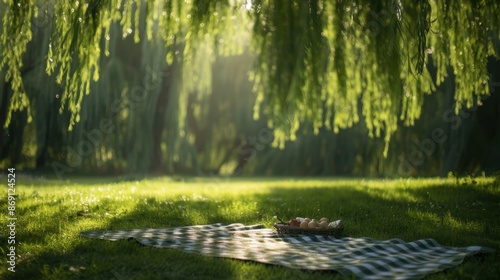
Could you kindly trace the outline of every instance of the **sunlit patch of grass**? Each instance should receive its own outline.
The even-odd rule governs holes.
[[[107,242],[79,237],[79,233],[87,230],[124,229],[180,226],[221,222],[228,223],[262,224],[271,228],[277,215],[285,220],[298,216],[316,218],[344,219],[346,226],[345,235],[359,237],[365,236],[378,239],[399,238],[409,241],[422,238],[434,238],[443,245],[454,246],[484,245],[500,250],[498,215],[500,204],[500,190],[493,178],[445,179],[413,179],[383,180],[320,178],[174,178],[162,177],[136,181],[120,181],[113,178],[77,178],[64,182],[52,180],[34,180],[29,178],[18,180],[17,223],[19,245],[16,275],[8,274],[6,269],[0,270],[0,277],[16,277],[22,279],[56,279],[91,278],[121,279],[179,278],[284,279],[329,279],[340,278],[339,274],[300,271],[248,262],[192,255],[173,250],[161,250],[142,246],[130,241]],[[432,275],[429,279],[464,278],[494,278],[500,273],[499,265],[499,253],[479,261],[474,258],[449,271]],[[6,209],[6,202],[1,201],[0,206]],[[6,239],[2,235],[0,242],[6,244]],[[1,212],[1,218],[6,219],[6,212]]]

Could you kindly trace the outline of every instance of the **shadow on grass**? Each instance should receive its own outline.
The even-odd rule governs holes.
[[[69,251],[53,247],[45,249],[42,254],[35,257],[25,257],[19,260],[15,274],[6,275],[18,279],[119,279],[188,279],[203,278],[207,279],[216,272],[225,278],[232,278],[232,272],[231,265],[226,262],[217,262],[217,268],[213,267],[214,261],[209,258],[188,254],[175,250],[159,250],[151,247],[141,246],[138,242],[125,240],[113,242],[77,237]],[[156,227],[167,227],[192,223],[186,217],[178,216],[183,212],[177,205],[165,204],[151,197],[146,199],[144,203],[138,203],[133,210],[118,217],[108,218],[102,229],[122,229]],[[68,234],[54,226],[54,222],[40,223],[37,229],[28,231],[17,238],[28,241],[33,244],[48,244],[54,236]],[[51,219],[58,220],[63,223],[65,228],[77,227],[77,223],[104,218],[96,215],[87,217],[78,217],[71,213],[69,218],[66,210],[54,215]],[[29,206],[24,212],[39,211],[40,205]]]
[[[73,177],[59,179],[52,176],[44,177],[20,176],[20,178],[16,181],[28,186],[31,185],[36,184],[38,188],[49,187],[53,187],[58,186],[71,188],[72,186],[76,186],[80,187],[84,186],[88,187],[92,187],[100,185],[123,183],[137,182],[139,183],[147,178],[143,177],[125,177],[121,176],[115,177],[83,176]],[[155,179],[154,177],[149,177],[148,180]]]
[[[242,261],[230,259],[207,257],[170,249],[159,249],[142,245],[134,240],[121,240],[115,242],[78,237],[71,246],[71,250],[66,251],[53,248],[26,262],[19,263],[15,279],[179,279],[314,279],[334,279],[339,277],[337,273],[323,272],[291,271],[285,268],[269,265],[264,265],[249,261]],[[212,202],[206,201],[165,201],[159,200],[154,197],[146,197],[131,210],[119,216],[108,219],[100,230],[128,229],[139,228],[161,228],[196,224],[192,218],[196,215],[204,216],[208,223],[222,222],[226,224],[236,222],[226,215],[222,214],[219,207],[213,207]],[[36,232],[25,236],[32,242],[48,243],[47,235],[61,234],[48,223]],[[66,227],[74,226],[80,221],[96,219],[96,217],[82,217],[80,218],[64,220]],[[185,210],[190,207],[190,211]]]
[[[186,201],[179,197],[171,201],[157,199],[153,196],[144,196],[130,208],[111,217],[72,217],[63,206],[61,212],[51,219],[58,219],[63,228],[77,227],[86,230],[109,230],[143,228],[160,228],[199,224],[242,222],[246,224],[262,223],[268,227],[272,226],[274,214],[288,220],[297,216],[316,218],[344,219],[346,225],[345,236],[368,237],[379,239],[399,238],[408,241],[424,238],[433,238],[443,245],[454,246],[478,245],[491,247],[497,250],[496,256],[489,261],[498,262],[499,241],[498,210],[499,196],[488,189],[472,186],[453,187],[445,184],[416,188],[403,188],[396,191],[379,188],[365,188],[361,183],[357,186],[337,185],[333,187],[288,187],[287,183],[277,182],[271,185],[265,194],[255,194],[248,196],[235,196],[230,200],[218,202],[211,200]],[[200,256],[170,249],[158,249],[141,245],[135,241],[124,240],[113,242],[79,237],[73,240],[69,250],[60,250],[56,247],[45,250],[39,255],[20,262],[16,278],[21,279],[157,279],[328,279],[342,278],[338,273],[320,272],[313,273],[244,261]],[[22,238],[33,244],[47,245],[47,235],[66,234],[65,230],[54,229],[54,223],[40,224],[40,228]],[[255,208],[244,208],[240,211],[232,202],[255,203]],[[100,228],[85,226],[80,223],[101,218]],[[27,212],[40,210],[34,204]],[[105,209],[93,209],[102,214]],[[482,264],[473,263],[480,269]],[[472,273],[478,272],[471,267]]]
[[[418,188],[401,188],[396,191],[382,188],[346,187],[289,188],[277,186],[270,189],[268,194],[256,198],[259,202],[258,207],[275,214],[286,220],[299,216],[319,219],[325,216],[331,220],[342,219],[346,226],[344,236],[363,237],[369,237],[379,239],[400,238],[408,241],[424,238],[432,238],[444,245],[453,246],[462,246],[479,245],[492,247],[499,250],[500,244],[497,238],[500,234],[500,227],[497,222],[500,217],[498,210],[500,203],[500,196],[487,188],[475,186],[451,186],[447,184],[441,184]],[[471,240],[478,241],[472,244]]]

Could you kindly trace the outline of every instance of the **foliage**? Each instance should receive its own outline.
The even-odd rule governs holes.
[[[78,237],[79,233],[87,230],[153,228],[213,223],[228,223],[263,224],[271,229],[275,215],[288,219],[300,216],[338,218],[344,220],[346,225],[345,235],[355,237],[370,237],[378,239],[400,238],[407,241],[423,238],[433,238],[443,245],[457,247],[479,245],[497,249],[496,254],[482,258],[471,258],[455,268],[429,276],[429,279],[462,279],[466,278],[495,279],[499,273],[500,227],[496,221],[500,190],[493,186],[493,178],[480,178],[455,184],[455,179],[351,180],[282,178],[278,179],[255,178],[226,181],[221,178],[160,177],[141,181],[124,181],[104,177],[74,178],[64,181],[24,176],[18,172],[17,185],[16,214],[23,218],[16,221],[17,238],[20,242],[15,276],[5,269],[0,270],[1,279],[32,279],[45,278],[50,279],[131,278],[138,279],[175,278],[288,279],[293,276],[302,279],[338,279],[340,275],[333,273],[298,271],[255,263],[219,258],[208,258],[172,250],[164,250],[143,246],[131,241],[109,242]],[[5,235],[0,238],[0,242],[7,244]],[[2,199],[0,206],[5,208],[7,201]],[[5,219],[6,211],[0,214]]]
[[[285,140],[294,139],[300,122],[306,119],[312,121],[315,134],[323,126],[336,132],[340,129],[350,127],[359,121],[358,102],[362,104],[362,112],[370,136],[383,136],[386,143],[384,154],[387,155],[389,140],[398,127],[398,117],[407,125],[412,125],[420,115],[424,95],[434,91],[436,85],[440,85],[450,68],[456,73],[457,91],[455,95],[457,113],[465,105],[470,108],[478,97],[488,94],[487,56],[499,54],[493,48],[494,38],[498,37],[497,20],[492,11],[499,8],[498,4],[455,1],[452,6],[446,5],[446,1],[426,1],[388,1],[377,3],[360,1],[255,1],[256,10],[254,30],[254,48],[259,55],[255,77],[258,107],[260,101],[267,101],[265,111],[272,121],[285,111],[296,113],[293,125],[284,126],[277,122],[277,142],[282,148]],[[437,61],[438,77],[434,82],[425,66],[429,53]],[[473,24],[464,27],[463,23],[465,18],[474,18]]]
[[[161,41],[165,46],[164,56],[169,65],[177,58],[185,66],[194,64],[202,56],[212,63],[214,53],[227,54],[242,52],[243,46],[240,37],[234,35],[249,28],[246,19],[253,19],[252,48],[258,57],[252,77],[258,98],[255,107],[255,118],[259,115],[261,103],[265,104],[264,112],[269,116],[269,125],[276,128],[275,144],[282,147],[287,139],[293,140],[302,122],[311,121],[316,134],[322,126],[337,132],[343,128],[350,127],[359,121],[359,111],[363,115],[370,136],[383,137],[386,144],[384,155],[388,150],[388,144],[398,125],[399,118],[408,126],[420,117],[424,94],[430,93],[441,84],[451,68],[456,78],[456,113],[464,106],[469,108],[480,102],[480,97],[489,94],[486,65],[488,56],[499,55],[494,45],[499,36],[499,20],[497,16],[500,6],[497,1],[388,1],[381,3],[369,1],[251,1],[252,7],[246,11],[244,1],[123,1],[119,0],[97,1],[22,1],[6,1],[1,40],[0,66],[6,69],[6,78],[11,84],[13,92],[4,126],[8,127],[13,111],[32,108],[24,88],[22,74],[23,56],[32,37],[30,21],[42,15],[53,13],[54,17],[49,19],[52,31],[47,58],[47,73],[55,73],[57,82],[63,86],[61,109],[67,108],[71,114],[69,130],[81,119],[81,104],[85,95],[90,93],[91,80],[98,80],[100,72],[99,60],[103,53],[108,56],[111,25],[120,24],[123,38],[133,33],[135,43],[141,39]],[[207,92],[210,69],[206,67],[188,70],[181,76],[202,80],[186,86],[188,91],[195,85],[202,86],[197,91]],[[425,66],[430,52],[439,72],[434,82]],[[293,113],[293,123],[282,123],[280,119],[284,112]],[[179,130],[182,132],[184,109],[180,106]],[[180,99],[186,98],[183,92]]]
[[[26,50],[28,42],[32,39],[32,34],[30,26],[30,19],[38,14],[34,1],[27,1],[25,6],[10,0],[9,6],[3,14],[2,34],[0,37],[1,52],[0,57],[0,70],[7,68],[5,75],[5,80],[10,81],[12,89],[14,93],[9,102],[9,113],[4,126],[6,128],[10,122],[12,111],[28,109],[29,120],[31,120],[29,104],[29,100],[26,95],[21,73],[23,64],[22,57]],[[2,104],[4,107],[8,104]]]

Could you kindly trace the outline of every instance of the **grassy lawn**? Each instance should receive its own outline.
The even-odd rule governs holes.
[[[3,260],[0,278],[35,279],[215,279],[341,279],[341,275],[334,272],[312,272],[237,260],[205,257],[168,249],[157,249],[126,240],[114,242],[79,237],[81,231],[108,229],[158,228],[221,222],[226,223],[263,224],[270,228],[275,221],[274,215],[289,219],[298,216],[316,218],[344,219],[346,227],[344,235],[380,239],[399,238],[408,241],[424,238],[435,238],[441,245],[460,246],[480,245],[497,249],[496,254],[469,258],[460,266],[432,276],[428,279],[495,279],[500,273],[500,183],[493,178],[375,180],[319,178],[240,178],[234,179],[161,177],[138,181],[121,181],[114,178],[71,178],[67,182],[18,176],[16,190],[16,239],[18,256],[15,274],[8,271]],[[2,225],[0,242],[4,259],[7,253],[7,227]],[[1,199],[1,219],[7,225],[7,202]]]

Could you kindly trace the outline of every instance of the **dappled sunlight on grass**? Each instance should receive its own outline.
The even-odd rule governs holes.
[[[18,274],[26,279],[52,275],[62,275],[68,279],[82,275],[103,275],[108,278],[116,278],[115,274],[133,277],[149,273],[155,277],[188,277],[192,275],[223,275],[230,278],[255,277],[256,271],[272,278],[276,275],[296,275],[287,269],[225,259],[204,258],[169,250],[156,250],[125,241],[100,243],[79,237],[80,232],[90,230],[149,228],[159,228],[200,224],[225,223],[263,224],[271,229],[277,215],[285,220],[297,217],[343,219],[346,226],[344,235],[380,239],[399,238],[409,241],[422,238],[433,238],[444,245],[455,246],[484,245],[500,250],[500,227],[498,223],[499,189],[490,184],[491,180],[482,178],[467,182],[458,182],[453,179],[432,179],[368,180],[321,178],[302,179],[294,178],[240,178],[234,179],[196,178],[181,180],[166,177],[132,181],[80,179],[64,184],[49,180],[19,181],[18,189],[20,198],[17,205],[19,217],[19,265],[24,270]],[[303,279],[336,278],[337,274],[297,272]],[[158,262],[144,261],[159,257]]]

